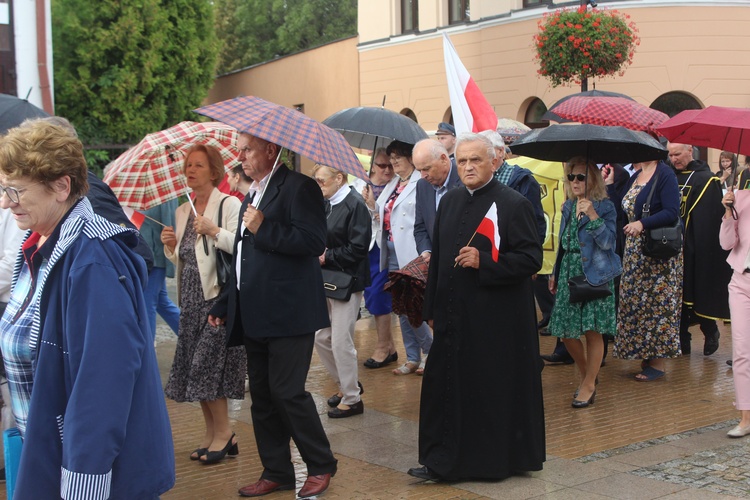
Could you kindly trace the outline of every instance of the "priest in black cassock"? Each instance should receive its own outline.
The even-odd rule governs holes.
[[[447,192],[437,211],[423,316],[433,321],[434,341],[426,366],[422,385],[419,432],[419,467],[410,469],[409,474],[420,479],[453,481],[476,479],[503,479],[517,472],[541,470],[545,457],[545,436],[541,373],[534,298],[531,277],[542,267],[542,250],[536,231],[533,207],[522,195],[492,179],[498,164],[493,146],[487,138],[476,134],[462,134],[457,141],[456,158],[459,175],[465,187]]]

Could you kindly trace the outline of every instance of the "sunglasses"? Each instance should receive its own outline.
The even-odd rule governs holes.
[[[382,169],[392,168],[392,165],[389,163],[377,163],[377,162],[373,164],[375,165]]]
[[[572,181],[577,180],[581,182],[585,181],[587,175],[583,174],[574,174],[570,173],[572,174],[567,174],[567,179],[572,182]]]

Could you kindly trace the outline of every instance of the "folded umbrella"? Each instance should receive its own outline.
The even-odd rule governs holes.
[[[328,126],[324,125],[296,110],[270,102],[254,96],[243,96],[198,108],[194,112],[235,127],[239,131],[260,138],[307,157],[316,162],[336,169],[346,174],[350,174],[365,180],[369,180],[367,173],[342,135]]]
[[[389,272],[389,281],[384,285],[384,289],[392,294],[392,308],[394,313],[407,315],[411,325],[418,328],[423,322],[422,309],[429,265],[421,255],[401,269]]]

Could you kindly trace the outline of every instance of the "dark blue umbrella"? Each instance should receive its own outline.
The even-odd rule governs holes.
[[[427,134],[416,122],[405,116],[390,110],[380,107],[355,107],[342,110],[325,119],[322,123],[340,132],[351,146],[367,150],[374,150],[377,145],[385,146],[392,141],[396,140],[413,145],[423,139],[429,138]]]

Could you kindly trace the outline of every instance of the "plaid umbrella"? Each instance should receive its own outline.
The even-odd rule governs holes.
[[[369,180],[367,173],[342,135],[338,132],[295,110],[252,96],[243,96],[198,108],[195,112],[235,127],[240,131],[276,144],[309,158],[318,163],[323,164],[365,180]]]
[[[551,120],[560,123],[567,123],[575,121],[575,120],[566,119],[559,116],[552,111],[553,108],[574,97],[619,97],[634,101],[631,97],[621,93],[606,91],[602,91],[594,89],[594,90],[575,93],[564,97],[555,102],[542,116],[542,120]]]
[[[554,106],[550,111],[563,118],[585,124],[612,126],[620,126],[633,130],[652,132],[658,126],[669,118],[665,113],[647,107],[628,98],[605,96],[574,96]]]
[[[422,309],[429,265],[421,255],[399,270],[389,272],[389,280],[383,287],[392,294],[392,308],[394,313],[407,315],[411,325],[418,328],[423,322]]]
[[[218,149],[228,169],[237,159],[239,152],[236,147],[238,134],[234,128],[219,122],[201,123],[186,121],[164,130],[147,135],[135,146],[126,151],[106,167],[103,181],[108,184],[123,205],[139,210],[146,210],[190,192],[181,170],[186,150],[196,144],[206,144]]]

